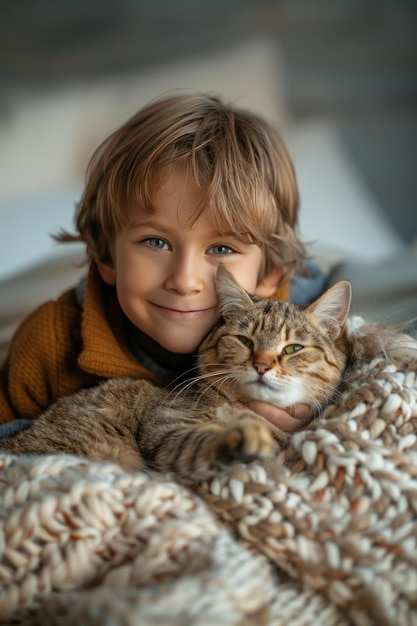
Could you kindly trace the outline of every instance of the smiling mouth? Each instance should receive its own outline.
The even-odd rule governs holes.
[[[181,310],[163,306],[153,303],[151,303],[153,307],[158,309],[163,312],[177,316],[189,317],[201,315],[209,311],[211,311],[216,307],[209,307],[201,309]]]

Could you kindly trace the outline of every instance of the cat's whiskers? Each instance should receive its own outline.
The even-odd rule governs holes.
[[[212,387],[220,388],[220,385],[216,383],[219,381],[221,385],[230,380],[239,378],[236,372],[229,367],[228,369],[218,370],[214,372],[209,372],[205,374],[202,374],[198,381],[208,382],[209,386]],[[209,383],[207,379],[211,379]]]
[[[184,375],[188,375],[195,371],[199,372],[200,370],[198,365],[190,369],[180,376],[176,378],[164,388],[169,391],[165,399],[165,401],[172,397],[174,394],[173,402],[183,393],[187,391],[195,385],[195,383],[202,383],[204,378],[212,374],[203,374],[199,373],[198,375],[190,377],[184,380]],[[180,381],[176,385],[172,386],[176,381]],[[211,384],[207,384],[206,387],[209,388]]]
[[[164,400],[164,404],[168,405],[173,405],[179,396],[186,392],[191,388],[195,391],[194,387],[196,384],[201,388],[194,398],[197,397],[197,405],[207,390],[214,387],[219,388],[219,386],[212,383],[209,379],[212,378],[223,378],[227,381],[227,376],[233,374],[229,369],[225,370],[219,370],[215,372],[210,372],[193,377],[186,381],[179,382],[173,389],[172,388]],[[194,370],[198,370],[198,367],[195,367]]]
[[[198,395],[196,392],[193,398],[193,402],[197,407],[201,400],[202,401],[205,400],[204,396],[209,389],[215,389],[219,395],[224,395],[221,389],[223,383],[225,383],[228,379],[227,375],[220,376],[221,372],[219,372],[215,375],[217,375],[216,386],[210,381],[204,380],[200,380],[200,389]],[[220,384],[217,383],[220,379]]]
[[[233,394],[233,388],[239,385],[240,379],[239,373],[229,368],[227,369],[221,370],[204,374],[199,378],[199,381],[211,388],[216,390],[230,399],[230,395],[237,397],[237,394]],[[228,383],[228,393],[224,393],[224,385]],[[200,400],[204,392],[204,388],[199,395]]]
[[[171,383],[164,388],[168,393],[168,397],[170,396],[178,390],[179,390],[175,397],[179,395],[184,391],[188,390],[189,388],[193,386],[196,381],[199,380],[199,376],[194,376],[186,380],[180,380],[173,388],[172,386],[176,379]]]

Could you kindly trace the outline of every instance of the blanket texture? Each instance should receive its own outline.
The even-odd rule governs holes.
[[[366,364],[355,364],[336,399],[306,430],[294,434],[276,459],[270,462],[234,466],[209,482],[185,486],[170,477],[149,472],[126,472],[115,464],[94,462],[68,455],[33,457],[0,456],[0,623],[36,626],[193,626],[277,626],[416,625],[417,621],[417,371],[415,364],[403,367],[383,357]]]

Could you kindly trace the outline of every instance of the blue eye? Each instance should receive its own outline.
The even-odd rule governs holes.
[[[212,246],[209,250],[212,254],[219,255],[226,255],[235,253],[235,250],[234,250],[229,246],[221,244],[217,244],[219,245]]]
[[[145,241],[148,246],[159,250],[167,250],[169,249],[169,245],[163,240],[157,237],[150,237],[152,238],[147,238]]]

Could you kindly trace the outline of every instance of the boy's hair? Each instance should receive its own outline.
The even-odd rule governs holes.
[[[276,129],[260,116],[223,102],[219,97],[206,94],[178,95],[157,100],[144,107],[103,142],[95,152],[88,166],[86,186],[76,214],[77,236],[62,231],[56,238],[61,241],[82,241],[86,243],[88,257],[96,262],[111,263],[111,249],[115,238],[122,227],[131,223],[135,211],[152,212],[152,197],[167,167],[184,166],[204,193],[204,202],[197,208],[193,218],[197,219],[205,207],[209,207],[218,224],[220,232],[233,233],[243,240],[252,242],[260,246],[264,252],[263,274],[274,266],[282,266],[285,276],[296,267],[301,267],[305,254],[305,249],[295,233],[299,199],[294,169],[289,155]]]

